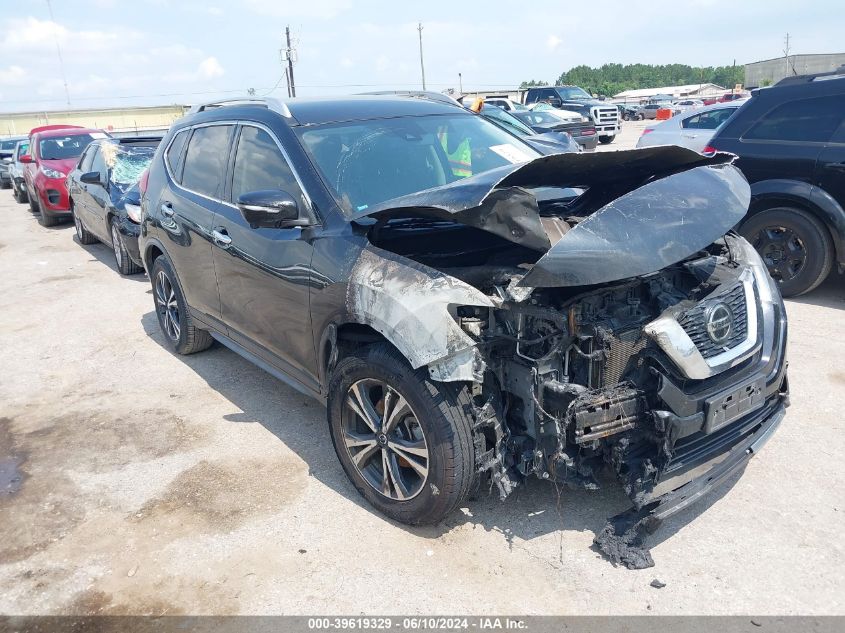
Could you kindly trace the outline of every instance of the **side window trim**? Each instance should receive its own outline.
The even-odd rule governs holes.
[[[166,170],[173,181],[180,185],[182,173],[184,166],[184,158],[187,148],[188,143],[193,133],[193,127],[187,127],[179,130],[170,140],[168,144],[164,149],[162,154]],[[168,155],[171,147],[178,137],[183,134],[186,134],[186,139],[182,146],[179,156],[179,165],[178,174],[173,173]]]

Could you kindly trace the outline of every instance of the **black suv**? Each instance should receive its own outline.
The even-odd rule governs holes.
[[[504,497],[528,475],[592,488],[602,467],[615,471],[634,502],[632,526],[681,509],[741,467],[781,422],[787,398],[785,367],[786,319],[781,299],[755,250],[729,230],[747,213],[749,186],[726,154],[707,157],[679,147],[663,147],[599,154],[541,154],[499,127],[459,107],[426,99],[361,95],[333,100],[258,101],[204,106],[175,123],[157,151],[143,184],[140,249],[153,287],[155,311],[168,345],[180,354],[198,352],[218,340],[292,386],[325,402],[334,447],[350,480],[373,505],[392,518],[411,523],[436,522],[459,505],[482,476]],[[627,547],[613,526],[601,534],[600,542],[617,555]]]
[[[755,90],[751,98],[714,137],[709,145],[716,150],[730,152],[739,156],[737,164],[751,184],[752,200],[749,213],[739,230],[760,252],[771,274],[778,282],[783,296],[794,296],[810,291],[823,281],[836,262],[841,272],[845,262],[845,72],[787,78],[772,87]]]

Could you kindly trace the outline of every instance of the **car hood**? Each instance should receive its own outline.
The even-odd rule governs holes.
[[[60,159],[41,159],[38,164],[44,168],[48,168],[59,171],[65,174],[68,174],[72,171],[79,160],[79,156],[74,158]]]
[[[421,217],[447,219],[486,231],[544,254],[521,280],[519,285],[531,287],[575,286],[603,283],[654,272],[688,257],[715,241],[736,225],[746,213],[750,199],[750,187],[740,171],[731,165],[736,156],[722,152],[708,157],[676,145],[592,154],[557,154],[539,157],[529,162],[494,169],[454,183],[389,200],[352,215],[352,220]],[[579,202],[597,208],[553,244],[541,223],[539,204],[528,189],[536,187],[586,188]]]

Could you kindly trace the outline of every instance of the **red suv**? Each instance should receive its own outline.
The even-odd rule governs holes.
[[[44,226],[52,226],[63,218],[71,218],[66,178],[91,140],[108,137],[106,133],[100,130],[64,125],[54,125],[35,128],[30,132],[30,154],[21,156],[20,162],[25,164],[24,179],[32,212],[40,212],[40,223]]]

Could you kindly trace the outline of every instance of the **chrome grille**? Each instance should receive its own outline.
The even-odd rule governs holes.
[[[710,299],[703,301],[684,313],[678,320],[679,323],[696,346],[704,358],[710,358],[734,347],[743,342],[747,338],[748,319],[745,292],[742,284],[737,284],[726,292]],[[728,339],[719,345],[715,344],[708,334],[705,321],[708,308],[717,302],[724,302],[730,309],[734,316],[733,329]]]
[[[618,123],[619,113],[618,108],[614,107],[602,107],[596,106],[592,108],[592,114],[596,124],[601,125],[614,125]]]

